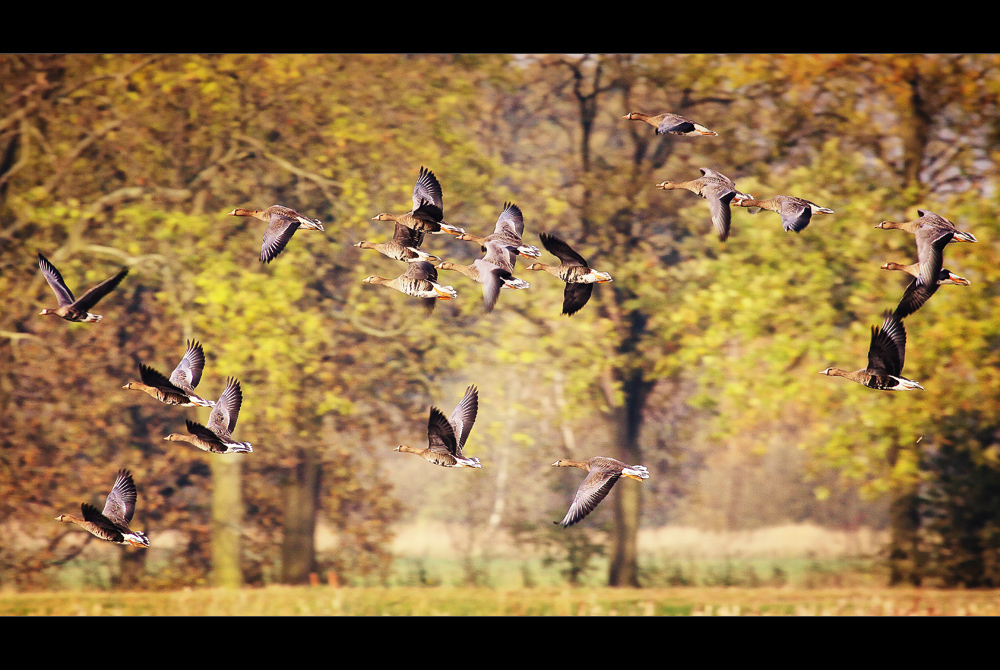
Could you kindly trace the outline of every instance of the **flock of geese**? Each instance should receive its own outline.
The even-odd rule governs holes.
[[[517,255],[538,260],[542,251],[523,242],[524,220],[519,206],[505,202],[492,234],[480,237],[444,220],[443,191],[433,172],[421,166],[413,191],[411,209],[403,214],[379,213],[373,220],[395,222],[395,231],[390,242],[360,241],[353,246],[373,250],[407,265],[406,271],[391,280],[371,274],[363,282],[384,285],[421,300],[429,314],[438,301],[458,298],[454,287],[439,282],[438,269],[455,271],[482,285],[484,312],[492,313],[502,289],[528,289],[529,283],[514,276]],[[920,384],[902,377],[906,338],[902,320],[917,311],[943,284],[969,285],[969,281],[943,268],[943,249],[951,242],[977,242],[972,234],[958,230],[952,222],[932,212],[918,209],[919,219],[902,223],[882,221],[875,228],[903,230],[914,235],[918,262],[910,264],[885,263],[881,269],[904,271],[914,277],[895,310],[886,310],[881,328],[873,325],[867,367],[853,372],[830,367],[820,374],[840,376],[878,390],[923,390]],[[239,381],[231,377],[217,402],[196,395],[206,359],[201,343],[189,340],[186,353],[168,377],[146,364],[139,364],[140,382],[129,382],[122,388],[141,391],[167,405],[212,407],[206,426],[187,419],[187,434],[173,433],[163,439],[186,442],[211,454],[250,453],[253,445],[232,438],[243,399]],[[780,214],[784,231],[802,232],[816,213],[831,214],[833,210],[796,196],[779,195],[760,201],[738,190],[733,180],[710,168],[700,168],[702,177],[687,181],[662,181],[656,187],[665,190],[687,189],[707,200],[713,229],[723,243],[729,238],[732,206],[748,208],[752,215],[763,209]],[[462,453],[478,414],[479,390],[472,384],[448,418],[436,407],[430,407],[427,448],[398,445],[394,451],[412,453],[437,466],[482,468],[480,459]],[[129,530],[138,494],[130,472],[121,469],[102,510],[82,502],[83,519],[65,513],[55,519],[76,524],[103,540],[147,548],[150,542],[143,532]],[[546,272],[565,282],[562,314],[573,316],[589,302],[595,283],[612,282],[610,274],[592,269],[589,262],[558,236],[543,232],[538,235],[543,247],[561,261],[557,266],[534,262],[525,269]],[[559,526],[567,527],[582,521],[606,496],[621,476],[641,481],[649,477],[647,468],[606,457],[594,457],[585,461],[557,460],[552,466],[580,468],[588,472]],[[99,322],[103,317],[88,311],[122,282],[130,270],[125,268],[76,299],[53,264],[39,252],[38,265],[60,304],[56,309],[42,309],[40,315],[54,314],[72,322]],[[298,228],[325,231],[322,222],[276,204],[264,210],[234,208],[228,215],[254,217],[266,223],[260,258],[265,265],[281,254]],[[469,265],[454,264],[420,249],[426,234],[446,235],[480,245],[483,256]],[[678,114],[648,115],[633,111],[622,118],[651,124],[657,135],[716,136],[716,132]]]

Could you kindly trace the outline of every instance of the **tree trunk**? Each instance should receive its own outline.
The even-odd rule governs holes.
[[[917,511],[917,496],[913,491],[900,493],[892,502],[890,509],[890,535],[889,558],[890,575],[889,582],[891,586],[910,584],[914,586],[920,586],[922,567],[918,551],[918,539],[919,517]]]
[[[213,482],[212,515],[212,581],[215,586],[239,588],[243,582],[240,564],[240,540],[243,508],[241,490],[241,455],[212,455],[210,459]]]
[[[311,573],[316,572],[315,536],[316,520],[319,497],[321,467],[314,450],[306,449],[299,453],[298,464],[292,469],[284,485],[284,512],[282,554],[282,582],[286,584],[307,584]]]
[[[615,521],[608,585],[638,587],[638,532],[641,507],[641,483],[622,477],[613,489]],[[640,464],[641,459],[638,441],[641,425],[643,408],[653,384],[642,379],[642,370],[632,371],[623,386],[624,403],[613,410],[614,432],[617,451],[615,457],[630,465]]]

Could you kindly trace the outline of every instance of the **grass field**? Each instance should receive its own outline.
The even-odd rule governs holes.
[[[922,589],[824,589],[693,587],[664,589],[552,588],[518,589],[454,588],[352,588],[271,586],[259,589],[198,589],[168,592],[124,592],[0,593],[0,616],[42,615],[81,616],[138,615],[169,616],[402,615],[559,616],[768,615],[789,616],[834,615],[903,616],[1000,615],[1000,591],[953,591]]]

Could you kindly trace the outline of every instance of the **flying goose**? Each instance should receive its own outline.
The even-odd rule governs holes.
[[[965,242],[974,243],[978,240],[970,233],[958,230],[955,224],[945,218],[930,211],[918,209],[919,218],[912,221],[904,222],[882,221],[874,228],[889,229],[901,229],[914,234],[923,226],[927,225],[954,233],[953,242]]]
[[[432,312],[436,304],[436,299],[448,300],[457,298],[457,292],[450,286],[439,284],[436,267],[425,261],[418,261],[409,264],[405,273],[391,280],[374,275],[365,278],[362,282],[384,285],[411,296],[424,299],[424,306],[428,313]]]
[[[712,223],[720,241],[726,241],[729,236],[731,224],[730,202],[734,200],[747,200],[752,199],[752,195],[742,193],[736,190],[736,186],[732,180],[718,172],[707,168],[699,168],[703,176],[697,179],[681,182],[663,181],[656,187],[665,190],[686,189],[706,199],[709,205]]]
[[[515,203],[505,202],[504,207],[495,225],[495,230],[490,236],[482,237],[466,233],[458,235],[456,239],[476,242],[483,246],[486,251],[486,241],[496,241],[515,248],[517,254],[532,258],[537,258],[541,257],[541,252],[537,247],[524,244],[522,238],[524,227],[523,213]],[[513,258],[510,266],[509,270],[513,272]]]
[[[920,384],[900,376],[904,364],[906,335],[903,323],[893,312],[886,310],[882,327],[872,326],[872,330],[867,367],[856,371],[848,371],[837,368],[829,367],[819,373],[831,376],[841,376],[875,390],[925,390]]]
[[[953,240],[954,232],[929,225],[921,225],[914,233],[917,245],[918,262],[910,265],[903,265],[893,262],[888,262],[882,265],[880,269],[904,271],[915,278],[907,287],[894,313],[900,321],[918,310],[937,290],[941,284],[970,285],[970,281],[955,274],[943,267],[943,249]]]
[[[73,523],[88,531],[97,537],[113,543],[141,547],[150,547],[150,542],[143,532],[130,530],[129,525],[132,519],[137,498],[137,491],[129,470],[121,469],[118,474],[112,489],[107,498],[103,513],[88,503],[81,503],[83,519],[67,514],[62,514],[55,518],[57,521]]]
[[[456,235],[463,233],[465,229],[443,222],[443,193],[439,182],[433,172],[421,166],[412,194],[412,209],[404,214],[396,215],[382,212],[375,216],[372,220],[392,221],[419,232],[437,234],[446,233]]]
[[[431,406],[427,429],[429,448],[420,449],[404,445],[397,446],[394,451],[417,454],[430,463],[444,467],[462,467],[481,468],[480,458],[463,456],[463,450],[477,416],[478,410],[478,389],[473,385],[468,387],[462,399],[448,419],[438,408]]]
[[[54,309],[47,308],[40,310],[39,315],[45,315],[54,314],[68,321],[75,322],[99,322],[104,316],[87,312],[119,284],[129,272],[129,268],[124,268],[115,275],[87,291],[81,298],[75,299],[58,270],[42,254],[38,252],[38,263],[47,282],[55,294],[59,303],[59,307]]]
[[[649,477],[647,468],[640,465],[629,465],[619,460],[607,457],[594,457],[582,462],[564,459],[558,460],[551,465],[558,467],[575,467],[585,470],[588,474],[580,486],[566,515],[561,522],[553,522],[565,528],[579,522],[591,512],[608,494],[617,480],[622,476],[640,481]]]
[[[201,344],[196,341],[188,341],[186,354],[172,372],[169,379],[153,368],[143,364],[139,365],[141,382],[129,381],[122,389],[139,390],[168,405],[215,407],[215,401],[203,399],[194,393],[194,389],[200,381],[205,361],[205,357]]]
[[[305,229],[324,231],[324,226],[319,220],[307,217],[292,209],[278,205],[274,205],[264,210],[257,210],[242,208],[236,208],[229,212],[228,216],[239,216],[252,217],[268,223],[263,236],[260,260],[265,264],[269,263],[282,252],[296,231],[300,226]]]
[[[251,443],[234,441],[231,435],[236,426],[243,398],[240,383],[234,378],[230,378],[221,396],[213,408],[206,426],[190,420],[185,421],[189,434],[172,433],[163,439],[170,441],[183,441],[205,451],[218,454],[241,453],[248,453],[253,451]]]
[[[753,208],[750,214],[755,214],[762,208],[780,214],[784,230],[788,232],[801,232],[809,223],[813,214],[820,213],[835,213],[832,209],[820,206],[810,201],[798,197],[783,195],[777,195],[769,199],[764,200],[744,199],[734,199],[731,204],[743,207]]]
[[[534,263],[527,267],[528,270],[545,271],[566,282],[562,313],[571,316],[581,309],[591,298],[594,283],[604,283],[613,281],[609,273],[593,270],[585,259],[565,242],[554,235],[542,232],[539,236],[546,250],[559,258],[561,262],[557,267],[541,263]]]
[[[654,127],[656,135],[669,134],[691,136],[716,136],[719,134],[697,123],[686,117],[677,114],[667,113],[651,116],[645,114],[641,112],[631,112],[621,118],[628,120],[637,120],[642,121]]]

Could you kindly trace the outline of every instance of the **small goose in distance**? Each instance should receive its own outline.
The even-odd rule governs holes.
[[[432,312],[438,299],[448,300],[457,298],[457,293],[453,287],[438,283],[437,269],[427,261],[418,261],[409,264],[405,273],[391,280],[374,275],[365,278],[363,282],[387,286],[408,295],[423,299],[425,308],[428,313]]]
[[[683,189],[688,190],[706,199],[709,205],[712,223],[720,241],[726,241],[730,235],[731,219],[730,202],[734,200],[747,200],[752,199],[752,195],[739,192],[732,180],[720,173],[707,168],[699,168],[703,176],[697,179],[679,182],[663,181],[656,187],[664,190]]]
[[[406,227],[419,232],[437,234],[446,233],[456,235],[464,233],[464,229],[443,222],[443,192],[439,182],[433,172],[421,166],[412,194],[412,210],[400,215],[395,215],[383,212],[375,216],[372,220],[387,221],[393,221]]]
[[[188,341],[186,354],[168,378],[150,366],[139,364],[141,382],[131,381],[121,388],[142,391],[161,402],[170,405],[214,407],[215,401],[203,399],[193,392],[199,383],[205,363],[205,357],[201,344],[196,341]]]
[[[59,307],[54,309],[47,308],[40,310],[39,315],[46,315],[53,314],[72,322],[97,322],[102,320],[102,315],[87,312],[117,286],[129,272],[129,268],[124,268],[113,276],[87,291],[82,297],[76,300],[55,266],[38,252],[38,264],[48,284],[55,294],[59,303]]]
[[[954,235],[952,231],[930,225],[920,225],[914,234],[918,252],[918,262],[910,265],[903,265],[893,262],[888,262],[882,265],[880,269],[904,271],[915,278],[907,287],[901,300],[894,313],[898,319],[903,319],[915,312],[935,293],[941,284],[970,285],[970,281],[955,274],[943,267],[943,250],[952,240]]]
[[[221,396],[213,408],[206,426],[190,420],[185,421],[189,434],[172,433],[163,439],[176,442],[182,441],[208,452],[217,454],[248,453],[253,451],[251,443],[234,441],[231,434],[237,422],[243,398],[240,383],[234,378],[230,378]]]
[[[122,469],[118,473],[112,489],[106,500],[106,504],[102,512],[88,503],[81,503],[83,519],[67,514],[62,514],[55,518],[58,521],[76,524],[99,538],[113,543],[141,547],[150,547],[150,542],[143,532],[130,530],[129,525],[133,517],[137,497],[137,491],[132,477],[128,470]]]
[[[526,269],[537,271],[545,271],[566,282],[562,313],[571,316],[580,310],[591,298],[594,283],[604,283],[613,281],[610,274],[592,269],[584,258],[561,239],[549,233],[541,233],[539,236],[546,250],[559,258],[561,262],[557,267],[541,263],[533,263]]]
[[[810,201],[798,197],[783,195],[778,195],[766,200],[742,199],[734,199],[731,204],[743,207],[752,208],[750,213],[755,215],[761,208],[780,214],[784,231],[800,233],[809,223],[813,214],[820,213],[835,213],[832,209],[820,206]]]
[[[951,242],[964,242],[973,243],[977,242],[976,237],[970,233],[958,230],[954,223],[939,215],[929,211],[918,209],[919,218],[912,221],[904,222],[882,221],[874,228],[887,229],[899,229],[914,234],[923,226],[930,226],[954,233]]]
[[[637,120],[642,121],[654,127],[656,135],[669,134],[691,136],[716,136],[719,134],[688,118],[677,114],[667,113],[652,116],[639,112],[631,112],[621,118],[628,120]]]
[[[300,226],[305,229],[324,231],[324,226],[319,220],[307,217],[290,208],[278,205],[274,205],[264,210],[257,210],[242,208],[235,208],[227,214],[231,216],[252,217],[268,223],[263,236],[260,260],[267,265],[282,252],[296,231]]]
[[[419,247],[423,240],[424,235],[422,231],[411,229],[397,222],[393,237],[389,242],[381,243],[374,243],[366,241],[357,242],[354,246],[364,249],[372,249],[392,259],[409,263],[421,261],[425,261],[435,264],[441,260],[440,258],[422,251]]]
[[[905,356],[906,333],[902,322],[892,311],[886,311],[882,327],[872,326],[872,330],[867,367],[856,371],[848,371],[837,368],[829,367],[819,373],[831,376],[841,376],[873,389],[894,391],[924,389],[920,384],[900,376],[903,367]]]
[[[458,235],[456,239],[477,242],[486,250],[486,241],[497,241],[504,245],[513,247],[519,255],[531,258],[537,258],[541,257],[541,251],[533,245],[525,245],[522,239],[524,227],[523,213],[518,206],[510,202],[505,202],[504,207],[495,225],[494,233],[486,237],[482,237],[466,233]],[[513,272],[513,260],[511,260],[511,267],[507,269]]]
[[[647,468],[640,465],[629,465],[619,460],[607,457],[594,457],[582,462],[565,459],[558,460],[551,466],[560,467],[575,467],[585,470],[588,474],[580,486],[568,511],[562,521],[553,522],[565,528],[575,524],[588,515],[608,494],[618,479],[622,476],[641,481],[649,477]]]
[[[394,451],[417,454],[430,463],[444,467],[462,467],[481,468],[480,459],[475,457],[464,457],[463,450],[478,413],[478,389],[473,385],[468,387],[462,399],[456,407],[450,417],[446,419],[443,413],[435,407],[431,406],[428,424],[428,448],[420,449],[404,445],[397,446]]]

